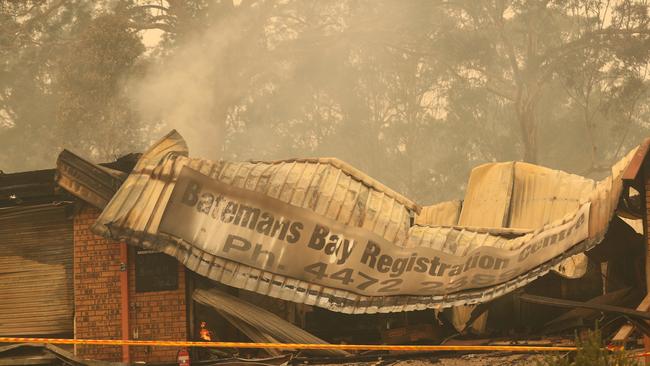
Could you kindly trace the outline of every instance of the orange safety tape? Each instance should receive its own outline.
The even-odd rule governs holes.
[[[575,351],[577,347],[533,346],[471,346],[449,345],[365,345],[343,344],[304,344],[282,343],[258,343],[236,342],[205,342],[183,341],[145,340],[109,340],[87,339],[64,339],[46,338],[0,337],[0,343],[39,343],[62,344],[109,345],[146,346],[181,347],[228,348],[263,348],[288,349],[352,350],[374,350],[397,351],[498,351],[525,352],[560,352]]]
[[[621,345],[615,345],[611,344],[606,346],[606,350],[614,352],[621,351],[625,351],[625,347]],[[625,356],[627,358],[635,358],[646,357],[650,357],[650,352],[642,352],[638,353],[631,353]]]
[[[633,353],[628,356],[630,358],[650,357],[650,352],[645,352],[641,353]]]

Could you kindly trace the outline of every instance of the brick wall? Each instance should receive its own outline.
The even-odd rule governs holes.
[[[644,234],[644,238],[646,245],[645,265],[645,269],[647,272],[650,268],[650,254],[648,253],[650,250],[650,235],[647,234],[650,233],[650,169],[647,164],[644,163],[643,174],[645,192],[641,192],[640,192],[642,198],[644,193],[645,193],[645,200],[642,204],[642,209],[645,209],[646,212],[643,218]],[[650,293],[650,275],[646,272],[646,291]],[[648,336],[644,339],[648,340]]]
[[[149,340],[187,340],[187,329],[184,267],[179,263],[179,270],[178,290],[140,293],[135,293],[135,261],[130,259],[129,268],[129,280],[130,314],[129,320],[131,331],[130,339]],[[148,362],[169,361],[175,361],[178,348],[166,347],[131,347],[131,362],[142,361]]]
[[[120,282],[120,252],[119,243],[101,238],[89,230],[99,214],[97,209],[85,207],[74,218],[74,249],[75,339],[121,339]],[[129,339],[136,338],[142,340],[154,339],[187,340],[185,294],[185,279],[184,268],[179,264],[179,285],[178,290],[140,293],[135,293],[135,267],[133,259],[129,257],[129,320],[130,330]],[[130,347],[131,362],[141,361],[152,362],[176,361],[177,348],[152,347]],[[94,346],[78,345],[75,351],[81,358],[114,361],[122,361],[121,346]]]
[[[94,209],[86,208],[74,217],[74,294],[75,316],[75,338],[82,339],[121,339],[120,322],[120,255],[119,244],[104,239],[93,234],[89,229],[96,219],[99,212]],[[121,346],[94,346],[78,345],[75,350],[80,357],[91,359],[121,361]]]

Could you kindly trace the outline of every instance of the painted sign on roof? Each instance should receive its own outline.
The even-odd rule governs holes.
[[[261,270],[282,275],[300,280],[369,296],[404,295],[439,295],[471,288],[492,286],[509,280],[535,266],[559,255],[575,244],[587,238],[589,203],[585,204],[572,216],[547,230],[507,239],[508,248],[481,245],[462,257],[431,248],[430,244],[425,243],[409,248],[397,246],[373,232],[321,216],[308,209],[291,205],[273,197],[220,182],[187,167],[182,168],[165,209],[158,230],[162,235],[167,234],[172,242],[179,239],[188,250],[178,256],[182,258],[193,256],[207,267],[205,275],[212,278],[211,272],[219,272],[220,268],[213,268],[214,257],[220,257]],[[488,233],[475,233],[482,240],[490,240]],[[432,235],[422,240],[435,241],[441,238]],[[309,291],[309,286],[294,289],[303,292]]]
[[[188,158],[186,146],[178,134],[172,133],[147,152],[106,207],[93,228],[96,232],[131,244],[164,252],[175,257],[191,270],[228,285],[291,301],[319,306],[346,313],[385,312],[447,307],[488,301],[529,283],[572,256],[590,248],[602,239],[621,191],[620,175],[626,164],[625,159],[613,169],[612,177],[598,183],[564,173],[549,178],[548,169],[519,163],[511,163],[491,169],[509,187],[502,196],[497,227],[486,227],[468,218],[482,218],[479,211],[484,198],[479,193],[483,186],[498,192],[502,185],[483,179],[485,174],[474,176],[468,189],[476,204],[469,200],[464,203],[458,223],[428,226],[425,219],[410,227],[410,216],[421,210],[416,204],[348,165],[335,159],[299,159],[269,162],[230,162]],[[524,207],[532,204],[542,216],[532,216]],[[527,227],[506,227],[508,223],[525,223]],[[575,181],[577,187],[561,187]],[[487,171],[484,165],[477,172]]]

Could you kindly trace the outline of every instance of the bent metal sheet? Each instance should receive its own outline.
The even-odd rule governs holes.
[[[469,289],[483,288],[500,284],[558,256],[588,237],[589,203],[584,203],[574,215],[553,226],[511,239],[516,242],[508,248],[479,247],[460,256],[429,248],[435,245],[425,245],[409,248],[398,247],[375,234],[359,227],[352,227],[319,215],[308,209],[291,205],[263,194],[218,182],[186,166],[181,171],[165,209],[159,228],[159,232],[203,253],[237,262],[265,271],[366,296],[415,295],[442,295]]]

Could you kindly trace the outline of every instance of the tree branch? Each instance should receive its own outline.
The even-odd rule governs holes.
[[[577,39],[546,51],[541,57],[542,61],[540,66],[547,68],[551,65],[557,62],[559,58],[571,53],[585,48],[589,46],[591,42],[598,41],[601,36],[626,35],[642,35],[640,34],[650,35],[650,29],[610,29],[612,28],[590,32]]]
[[[168,24],[164,23],[141,23],[131,22],[128,26],[136,30],[157,29],[172,33],[176,32],[175,31],[173,27]]]
[[[59,0],[54,2],[41,13],[34,16],[23,23],[22,28],[28,30],[36,23],[42,19],[47,17],[60,8],[66,2],[63,0]]]
[[[163,6],[150,4],[151,5],[139,5],[133,8],[132,7],[132,11],[141,10],[155,9],[167,12],[169,9]]]
[[[517,62],[516,56],[513,44],[506,38],[503,17],[503,13],[500,13],[498,19],[495,19],[496,25],[498,28],[499,36],[504,44],[506,49],[507,55],[508,60],[512,71],[514,80],[518,87],[521,88],[521,82],[522,84],[521,75],[521,71]]]

